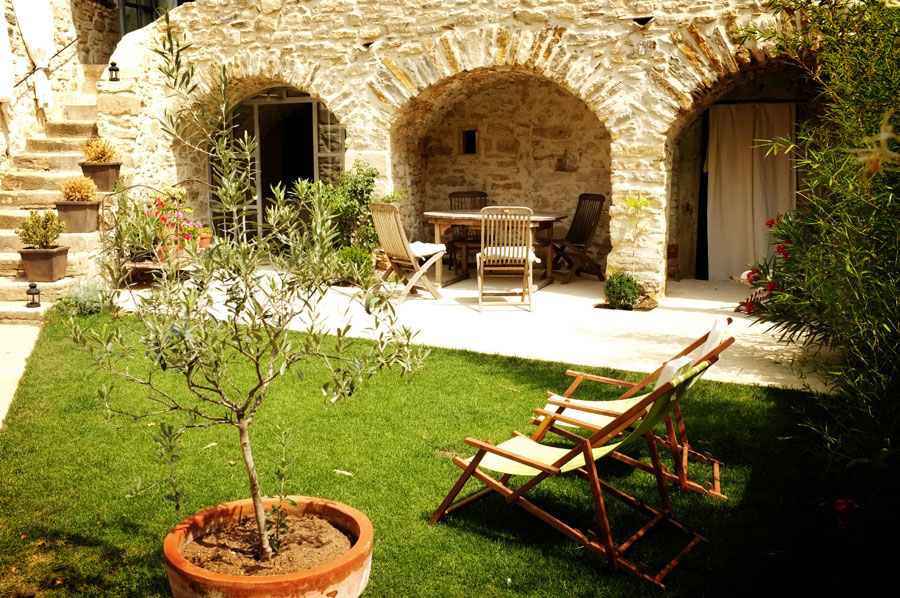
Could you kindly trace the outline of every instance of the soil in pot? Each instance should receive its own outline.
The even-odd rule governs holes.
[[[258,531],[253,517],[243,517],[239,525],[226,527],[198,538],[184,547],[181,553],[188,561],[207,570],[222,574],[244,576],[280,575],[309,569],[333,560],[350,550],[352,542],[345,534],[323,518],[312,514],[288,518],[288,528],[282,539],[282,546],[274,558],[266,562],[258,560],[257,547]]]

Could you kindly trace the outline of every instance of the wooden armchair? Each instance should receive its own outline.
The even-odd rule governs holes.
[[[481,311],[485,297],[522,295],[520,303],[528,306],[528,310],[532,311],[532,264],[539,261],[532,248],[532,235],[531,218],[534,212],[528,207],[515,207],[491,206],[481,209],[481,251],[476,255],[479,297],[479,311]],[[484,291],[484,278],[487,276],[522,277],[522,291]],[[501,304],[511,304],[504,300]]]
[[[603,194],[580,194],[573,219],[565,238],[559,241],[554,241],[554,267],[561,267],[563,263],[567,264],[568,268],[562,281],[563,285],[569,283],[578,275],[583,272],[595,275],[602,281],[605,277],[601,268],[587,253],[586,248],[597,226],[607,198]]]
[[[450,267],[459,270],[461,266],[466,266],[468,262],[470,249],[478,250],[480,246],[480,229],[476,227],[462,226],[451,226],[448,254],[450,258]],[[450,210],[480,210],[487,205],[487,194],[482,191],[470,190],[472,191],[458,191],[449,193]]]

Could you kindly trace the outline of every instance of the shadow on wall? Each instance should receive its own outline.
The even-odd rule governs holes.
[[[120,30],[119,13],[116,0],[98,0],[94,2],[88,2],[84,0],[70,0],[72,17],[78,42],[76,43],[78,60],[83,64],[107,64],[121,37]]]

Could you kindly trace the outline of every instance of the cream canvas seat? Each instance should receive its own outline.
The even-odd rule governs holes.
[[[479,298],[479,311],[481,311],[487,297],[520,296],[518,304],[527,305],[530,312],[532,308],[532,294],[533,264],[540,261],[533,251],[531,219],[533,211],[526,207],[498,206],[488,206],[481,209],[481,251],[476,255]],[[496,276],[520,278],[522,286],[521,291],[484,291],[484,279],[488,276]],[[506,305],[517,303],[504,301],[494,303]]]
[[[639,382],[635,383],[569,370],[566,374],[575,378],[562,396],[547,392],[548,402],[544,409],[562,411],[560,400],[565,398],[565,409],[575,418],[596,425],[604,425],[642,400],[647,393],[664,382],[661,376],[663,365]],[[721,462],[708,453],[701,453],[691,448],[688,439],[680,403],[673,408],[671,416],[665,418],[667,432],[665,436],[655,436],[657,443],[671,451],[675,463],[676,473],[665,471],[664,476],[668,481],[677,483],[682,491],[691,491],[723,499],[727,498],[721,491],[720,472]],[[688,356],[697,364],[718,356],[736,340],[726,332],[732,318],[716,317],[710,330],[687,346],[672,359]],[[629,388],[616,400],[581,400],[571,398],[583,381],[596,382]],[[705,487],[691,479],[688,468],[690,459],[712,466],[712,481]],[[616,453],[613,457],[637,468],[650,471],[650,465],[621,454]],[[695,383],[699,376],[690,382]]]
[[[373,221],[381,247],[390,263],[391,269],[405,284],[398,297],[397,304],[401,304],[410,292],[416,294],[415,285],[420,284],[436,299],[440,299],[441,295],[427,276],[427,271],[433,264],[440,268],[440,261],[446,250],[445,244],[438,244],[417,242],[409,243],[401,223],[399,211],[395,204],[373,203],[370,207]]]
[[[497,492],[509,503],[515,504],[575,541],[586,549],[603,557],[612,570],[620,570],[663,587],[662,580],[691,549],[705,539],[689,527],[674,520],[672,507],[652,431],[677,404],[694,378],[716,361],[715,357],[692,368],[690,357],[682,357],[665,364],[660,377],[670,379],[603,426],[598,426],[575,419],[566,414],[539,409],[536,413],[544,417],[537,430],[529,437],[517,433],[509,440],[496,445],[467,437],[464,442],[478,450],[472,458],[455,457],[452,463],[464,470],[428,522],[435,523],[447,514],[491,492]],[[657,509],[600,479],[596,462],[617,452],[640,437],[644,438],[650,452],[661,508]],[[585,497],[591,505],[596,525],[593,529],[576,526],[564,521],[549,511],[553,504],[551,487],[528,493],[546,479],[572,472],[588,481],[589,491]],[[688,538],[687,544],[655,574],[646,572],[645,568],[626,558],[626,552],[659,524],[668,524]],[[604,495],[612,496],[647,516],[651,520],[619,545],[614,541]],[[456,496],[473,476],[488,487],[457,501]],[[549,432],[575,444],[569,448],[544,442]],[[590,431],[590,436],[582,436],[558,427],[562,421]],[[540,506],[527,497],[540,493]],[[561,511],[572,512],[571,505],[565,505]],[[508,483],[513,477],[522,478],[515,484]]]

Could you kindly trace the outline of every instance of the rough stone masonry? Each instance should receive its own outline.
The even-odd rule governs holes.
[[[755,43],[740,45],[736,36],[743,24],[771,25],[775,22],[759,0],[197,0],[172,11],[172,27],[192,44],[185,57],[200,73],[221,62],[230,68],[241,99],[270,87],[289,85],[325,103],[346,130],[346,165],[362,158],[380,170],[380,191],[404,188],[403,216],[410,235],[424,239],[430,235],[421,211],[442,206],[451,190],[486,190],[492,203],[515,204],[572,212],[579,192],[604,193],[612,202],[591,248],[611,268],[633,272],[649,296],[663,295],[666,277],[667,207],[671,191],[673,142],[687,123],[748,74],[772,62],[770,50]],[[135,183],[158,185],[209,177],[205,159],[173,144],[161,131],[157,116],[169,100],[149,42],[162,31],[160,22],[125,36],[111,58],[121,67],[120,82],[101,81],[98,101],[100,134],[116,140],[130,156],[123,172]],[[630,193],[649,198],[645,231],[634,248],[622,205]],[[476,153],[463,154],[458,137],[463,130],[478,131]],[[202,209],[205,200],[202,184],[191,190]]]

